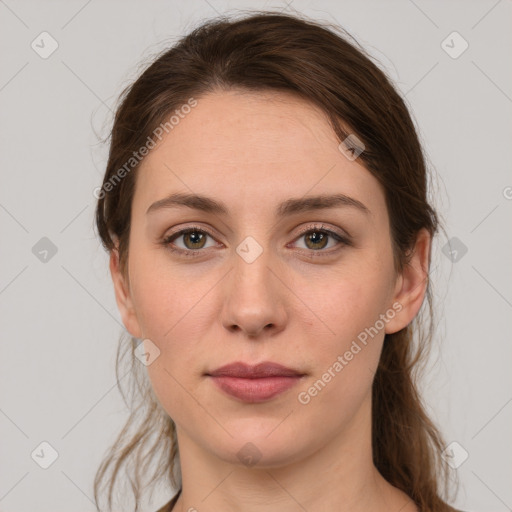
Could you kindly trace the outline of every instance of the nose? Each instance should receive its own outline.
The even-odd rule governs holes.
[[[286,305],[286,287],[283,283],[283,277],[278,277],[279,269],[274,270],[268,249],[264,251],[253,261],[245,259],[237,253],[233,255],[233,268],[224,283],[224,298],[221,319],[222,325],[231,332],[240,332],[251,338],[261,337],[264,332],[266,337],[276,334],[284,329],[287,320]]]

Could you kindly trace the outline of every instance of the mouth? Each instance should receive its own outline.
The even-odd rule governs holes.
[[[279,395],[297,384],[305,374],[296,370],[271,362],[264,362],[257,365],[253,366],[240,362],[236,362],[224,366],[206,374],[214,383],[218,388],[228,395],[241,401],[247,403],[258,403],[267,401]]]

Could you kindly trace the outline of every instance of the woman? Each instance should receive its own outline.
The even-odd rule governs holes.
[[[120,354],[130,354],[133,372],[143,371],[130,419],[99,469],[95,482],[96,501],[102,484],[108,485],[109,506],[121,466],[127,466],[137,511],[142,490],[164,475],[179,493],[159,511],[267,510],[440,512],[454,510],[442,499],[450,476],[440,454],[445,444],[425,412],[413,376],[421,353],[412,346],[427,347],[432,329],[422,329],[422,306],[432,309],[428,277],[432,240],[438,229],[438,217],[427,199],[427,170],[416,130],[402,98],[366,54],[339,31],[296,16],[262,12],[240,18],[207,21],[157,58],[125,92],[113,125],[109,158],[102,187],[97,192],[96,227],[108,252],[117,303],[132,344],[120,344]]]

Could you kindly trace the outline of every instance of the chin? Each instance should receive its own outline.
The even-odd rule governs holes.
[[[274,468],[288,465],[298,461],[308,453],[307,447],[298,445],[296,438],[300,438],[304,443],[304,437],[285,430],[278,431],[280,427],[272,432],[276,425],[276,421],[269,422],[270,428],[265,427],[263,431],[253,428],[238,428],[233,438],[224,436],[223,443],[210,446],[210,450],[219,458],[230,464],[234,464],[248,467],[267,468]],[[211,438],[207,442],[211,445]],[[314,452],[313,445],[310,451]]]

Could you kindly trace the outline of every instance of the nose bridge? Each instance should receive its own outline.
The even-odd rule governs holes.
[[[240,290],[244,291],[252,289],[254,293],[260,293],[272,286],[270,282],[272,278],[271,266],[272,260],[269,248],[263,248],[252,236],[247,239],[240,243],[236,249],[236,256],[234,256],[234,266],[233,279]]]
[[[237,246],[233,255],[233,269],[226,292],[222,321],[225,327],[232,330],[237,328],[251,335],[257,334],[262,330],[271,326],[275,329],[281,329],[285,317],[282,293],[278,290],[281,285],[276,277],[272,268],[273,256],[268,246],[263,246],[253,236],[248,236]]]
[[[253,236],[247,236],[235,249],[234,261],[233,284],[235,288],[240,291],[242,296],[246,296],[251,297],[255,300],[267,299],[274,294],[269,293],[273,286],[272,280],[275,279],[271,272],[272,256],[269,247],[259,243]]]

